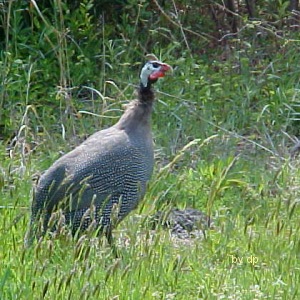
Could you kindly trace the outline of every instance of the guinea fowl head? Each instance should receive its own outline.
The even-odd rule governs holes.
[[[150,86],[160,78],[164,77],[166,72],[173,69],[169,65],[160,61],[152,54],[146,56],[147,60],[148,60],[141,70],[140,77],[140,85],[137,91],[138,92],[137,99],[132,101],[126,106],[126,110],[122,116],[119,121],[115,126],[120,129],[125,130],[129,132],[139,130],[143,133],[143,136],[147,135],[150,136],[151,134],[149,127],[152,108],[153,103],[155,98],[153,89]]]
[[[140,76],[140,84],[142,89],[150,89],[152,84],[158,80],[158,78],[164,77],[166,72],[170,70],[172,70],[171,66],[158,60],[155,56],[151,55],[149,55],[150,60],[145,64],[141,71]]]

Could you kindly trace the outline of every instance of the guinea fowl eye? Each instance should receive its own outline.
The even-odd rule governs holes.
[[[158,63],[154,63],[152,64],[154,68],[158,68],[160,65]]]

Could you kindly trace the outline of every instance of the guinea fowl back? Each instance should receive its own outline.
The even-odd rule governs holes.
[[[93,223],[101,230],[105,227],[110,236],[112,210],[114,205],[118,206],[117,222],[121,221],[128,213],[134,209],[145,194],[147,184],[152,174],[154,161],[153,154],[153,145],[150,120],[154,98],[154,93],[151,86],[159,77],[163,77],[165,72],[169,70],[169,66],[158,61],[149,61],[144,67],[141,74],[141,83],[138,93],[138,99],[131,102],[118,122],[112,127],[95,133],[80,145],[56,161],[41,177],[34,192],[31,211],[30,227],[25,240],[29,245],[35,237],[42,235],[46,232],[51,214],[60,208],[65,218],[66,224],[70,225],[73,233],[79,230],[84,230]],[[42,227],[39,231],[37,224],[42,218]],[[148,79],[145,86],[145,75]]]

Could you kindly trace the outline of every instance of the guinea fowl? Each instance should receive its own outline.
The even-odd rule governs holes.
[[[93,226],[100,232],[104,231],[110,243],[112,236],[111,232],[113,225],[117,224],[136,207],[145,194],[147,184],[152,174],[154,162],[153,143],[151,129],[151,115],[154,98],[154,92],[151,85],[172,68],[167,64],[163,63],[153,56],[147,57],[151,60],[146,62],[140,73],[140,84],[138,90],[138,97],[129,104],[124,113],[116,124],[109,128],[96,132],[77,147],[57,160],[41,177],[34,190],[31,208],[31,217],[29,227],[25,239],[25,244],[30,245],[35,238],[41,237],[52,227],[49,221],[54,212],[61,212],[66,225],[70,227],[73,235],[78,231],[83,231]],[[112,220],[112,215],[116,215],[116,221]]]

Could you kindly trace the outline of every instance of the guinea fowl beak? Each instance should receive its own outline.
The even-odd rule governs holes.
[[[160,66],[158,70],[152,73],[149,77],[151,80],[156,80],[156,79],[164,77],[166,72],[171,71],[173,70],[171,66],[167,64],[164,63],[160,63]]]

